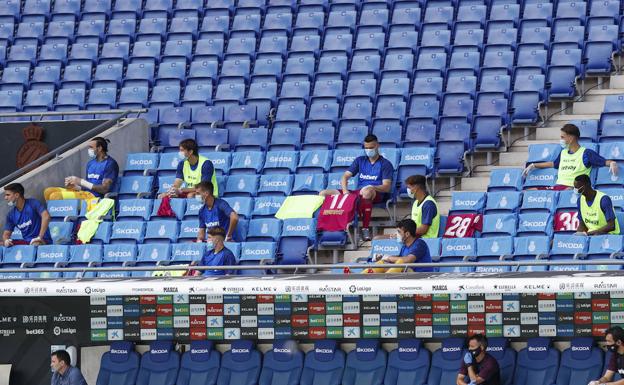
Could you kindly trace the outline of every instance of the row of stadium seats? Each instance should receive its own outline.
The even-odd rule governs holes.
[[[271,350],[263,354],[256,350],[251,341],[238,340],[232,341],[231,349],[222,354],[212,348],[212,341],[192,341],[189,350],[180,356],[169,342],[152,342],[149,350],[140,357],[133,349],[133,344],[126,342],[113,342],[111,350],[102,356],[98,385],[145,385],[156,379],[173,383],[177,375],[177,385],[199,385],[207,382],[221,384],[242,384],[252,382],[264,385],[326,384],[331,385],[371,385],[383,383],[387,385],[448,384],[455,382],[466,350],[463,339],[456,338],[442,339],[442,347],[431,354],[418,339],[399,339],[397,348],[389,352],[384,351],[377,340],[357,339],[355,348],[348,353],[342,352],[334,340],[319,340],[314,343],[314,348],[305,354],[299,350],[296,342],[288,340],[275,341]],[[570,347],[562,352],[552,347],[549,338],[529,338],[527,347],[517,352],[508,346],[507,340],[503,338],[490,338],[487,350],[499,363],[502,385],[542,384],[554,384],[583,385],[599,377],[610,356],[594,345],[592,338],[573,338]],[[115,375],[121,375],[125,378],[125,382],[112,382]]]

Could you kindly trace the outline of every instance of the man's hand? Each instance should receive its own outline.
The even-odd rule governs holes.
[[[617,176],[618,174],[618,166],[616,162],[614,161],[612,161],[609,167],[610,173],[613,175]]]
[[[467,352],[464,356],[464,363],[469,366],[470,365],[473,363],[473,358],[471,353],[469,352]]]
[[[31,240],[29,244],[32,245],[39,246],[44,244],[42,239],[40,237],[36,237]]]
[[[600,384],[599,381],[591,381],[587,384],[590,385],[598,385]]]
[[[4,246],[6,247],[10,247],[13,246],[13,242],[12,239],[6,239],[4,242]]]
[[[349,194],[349,190],[347,189],[342,189],[342,194]]]
[[[586,232],[578,232],[578,231],[573,234],[576,236],[586,236],[590,234]]]
[[[537,169],[536,168],[535,164],[531,164],[525,168],[523,172],[523,176],[525,177],[535,169]]]
[[[81,178],[75,176],[72,176],[65,178],[65,185],[67,186],[71,185],[75,186],[79,186],[81,181]]]
[[[225,242],[233,242],[233,237],[232,235],[228,235],[227,237],[226,235]]]

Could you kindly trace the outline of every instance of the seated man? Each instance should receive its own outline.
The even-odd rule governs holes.
[[[583,174],[576,177],[574,181],[575,192],[580,195],[577,205],[579,224],[576,235],[586,235],[590,236],[594,235],[613,234],[620,235],[620,229],[610,197],[602,192],[593,189],[588,175]]]
[[[500,372],[497,360],[486,352],[488,344],[485,336],[481,334],[475,334],[469,338],[468,349],[470,350],[465,355],[456,382],[457,385],[501,385]]]
[[[66,350],[59,350],[52,353],[50,366],[53,372],[51,380],[51,385],[87,385],[87,384],[79,368],[72,366],[70,356]]]
[[[24,187],[18,183],[13,183],[4,187],[5,195],[5,199],[11,208],[7,215],[3,235],[3,242],[5,247],[9,247],[16,243],[23,243],[33,245],[53,244],[48,226],[50,221],[50,215],[44,206],[38,201],[31,198],[25,200],[24,193]],[[21,231],[23,241],[13,241],[11,238],[12,233],[16,227]]]
[[[411,219],[403,219],[396,226],[397,230],[396,239],[402,245],[398,256],[391,256],[375,255],[374,260],[377,264],[428,263],[432,262],[429,250],[427,244],[421,239],[416,237],[416,223]],[[364,271],[366,273],[382,273],[387,269],[379,268],[371,268]],[[413,268],[413,271],[420,272],[432,272],[434,268],[428,267]],[[388,273],[399,273],[407,270],[404,268],[392,268],[385,271]]]
[[[533,163],[526,167],[523,174],[526,176],[535,168],[558,168],[558,177],[555,186],[549,189],[558,190],[564,190],[573,188],[574,178],[580,175],[589,175],[593,167],[601,167],[605,166],[609,167],[612,174],[617,176],[618,166],[616,162],[612,160],[606,160],[594,151],[583,147],[579,144],[580,132],[579,128],[573,124],[566,124],[561,129],[561,135],[560,144],[562,148],[561,153],[554,162],[549,162]]]
[[[394,170],[392,164],[386,159],[379,154],[379,144],[376,135],[367,135],[364,140],[364,148],[366,155],[357,157],[342,177],[341,182],[341,191],[330,189],[324,190],[320,192],[320,196],[325,196],[343,194],[348,194],[348,180],[353,176],[358,175],[357,189],[353,191],[359,195],[358,214],[362,219],[362,236],[365,241],[371,241],[370,223],[372,212],[373,204],[382,202],[390,192]]]
[[[612,353],[604,374],[600,379],[588,382],[588,385],[599,385],[603,384],[616,385],[624,385],[624,379],[621,379],[614,381],[614,375],[619,374],[620,376],[624,375],[624,360],[621,358],[624,357],[624,330],[619,326],[613,326],[605,331],[606,349]]]
[[[214,196],[218,198],[218,186],[216,178],[216,174],[212,161],[198,154],[198,146],[195,140],[191,139],[186,139],[179,143],[179,156],[181,159],[177,167],[176,174],[176,178],[173,185],[168,192],[159,195],[159,199],[166,196],[173,197],[187,197],[192,198],[195,194],[195,187],[199,182],[208,181],[212,183],[214,187]],[[185,188],[181,188],[183,181],[185,184]]]
[[[95,137],[89,142],[88,155],[91,160],[87,163],[85,180],[76,176],[70,176],[65,178],[65,188],[55,187],[49,187],[44,190],[44,196],[46,200],[77,199],[87,200],[88,203],[93,203],[92,200],[102,197],[109,192],[115,185],[119,172],[119,168],[117,163],[112,157],[108,156],[108,146],[109,140],[101,137]]]
[[[208,230],[208,243],[212,243],[212,249],[207,251],[203,256],[199,264],[195,261],[191,265],[208,266],[232,266],[237,264],[236,258],[230,250],[225,247],[224,243],[226,234],[224,229],[218,226],[217,227],[213,227]],[[204,270],[203,275],[226,275],[235,274],[236,270]],[[196,270],[194,275],[202,275],[201,271]]]
[[[199,212],[199,230],[197,238],[197,242],[203,242],[205,238],[206,230],[218,226],[226,230],[225,241],[232,241],[234,232],[238,223],[238,215],[225,200],[219,198],[215,198],[213,194],[213,183],[206,181],[202,181],[195,186],[195,198],[199,201],[203,203],[203,205]]]

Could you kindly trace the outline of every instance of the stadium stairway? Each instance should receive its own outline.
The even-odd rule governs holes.
[[[598,120],[603,109],[605,98],[609,95],[624,94],[624,75],[613,75],[609,77],[585,79],[583,87],[577,83],[578,89],[586,89],[583,97],[577,96],[574,102],[561,103],[553,102],[541,107],[540,114],[546,122],[536,127],[512,127],[509,137],[511,145],[506,149],[501,147],[499,151],[487,153],[475,152],[472,157],[468,156],[466,160],[466,167],[472,169],[471,175],[464,176],[453,181],[445,178],[436,180],[436,199],[442,215],[447,215],[451,206],[451,196],[453,192],[464,191],[484,191],[490,180],[490,172],[498,168],[524,168],[528,157],[528,149],[530,145],[536,144],[559,143],[560,127],[572,120],[594,119]],[[344,251],[344,262],[353,262],[360,258],[370,256],[370,242],[364,242],[357,251]],[[410,214],[410,205],[405,202],[399,202],[397,206],[397,218],[402,218]],[[394,228],[385,228],[380,231],[393,234]],[[323,255],[319,254],[319,260],[323,260]]]

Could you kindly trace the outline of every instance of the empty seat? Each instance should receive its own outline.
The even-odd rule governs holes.
[[[363,339],[356,342],[356,348],[347,354],[346,364],[342,380],[342,385],[353,385],[357,384],[366,385],[370,385],[381,384],[384,377],[386,366],[387,354],[380,346],[379,341],[375,340],[367,340]],[[348,338],[348,333],[345,334]]]
[[[125,341],[116,341],[111,343],[110,351],[104,353],[101,358],[100,369],[97,378],[97,385],[131,385],[135,384],[136,378],[139,370],[140,358],[139,354],[134,351],[134,343]],[[119,338],[123,337],[120,334]]]

